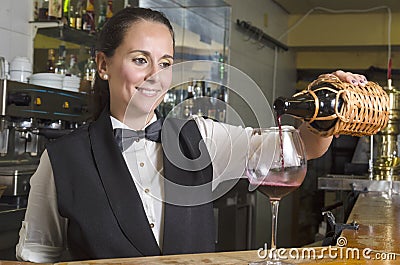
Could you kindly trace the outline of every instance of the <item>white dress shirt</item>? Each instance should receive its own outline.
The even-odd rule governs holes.
[[[66,231],[68,219],[59,216],[53,172],[46,149],[41,156],[39,167],[30,180],[31,186],[26,214],[19,233],[20,237],[16,249],[16,255],[19,260],[35,262],[57,262],[66,248]],[[163,160],[161,144],[144,139],[140,139],[122,153],[142,201],[146,215],[154,236],[162,250],[162,241],[164,219],[163,212]],[[213,163],[213,189],[223,181],[242,177],[244,172],[249,150],[249,139],[253,128],[245,128],[216,122],[197,116],[192,116],[197,124]],[[112,128],[127,128],[127,126],[111,116]]]

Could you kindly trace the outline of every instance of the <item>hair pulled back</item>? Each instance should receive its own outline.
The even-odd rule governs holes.
[[[158,22],[167,26],[171,33],[175,47],[174,34],[173,29],[169,21],[164,14],[158,11],[146,8],[132,7],[127,7],[118,12],[109,19],[105,24],[98,37],[96,47],[96,52],[103,52],[107,57],[111,57],[114,55],[115,51],[122,43],[126,33],[133,24],[140,21],[145,21]],[[109,105],[110,97],[109,86],[108,81],[100,78],[98,72],[96,72],[94,85],[93,86],[93,95],[92,99],[93,119],[97,119],[104,108]]]

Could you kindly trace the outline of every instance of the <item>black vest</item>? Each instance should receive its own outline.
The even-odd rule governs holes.
[[[97,121],[51,143],[47,147],[56,185],[58,208],[61,216],[68,218],[68,247],[74,260],[96,259],[191,253],[211,252],[215,250],[215,231],[212,201],[196,206],[183,206],[165,203],[164,212],[164,222],[163,251],[160,250],[154,237],[144,211],[140,197],[121,153],[114,139],[108,111],[104,111]],[[178,144],[181,150],[188,159],[194,161],[200,156],[205,147],[195,121],[168,120],[167,129],[163,128],[162,136],[163,140],[179,139]],[[171,162],[164,150],[164,176],[167,182],[195,186],[212,182],[212,168],[211,163],[195,171],[182,169],[180,165]],[[172,185],[165,185],[164,193],[167,202],[169,197],[177,198]],[[211,185],[206,196],[211,196]],[[210,162],[209,155],[204,153]],[[188,201],[188,205],[193,203]]]

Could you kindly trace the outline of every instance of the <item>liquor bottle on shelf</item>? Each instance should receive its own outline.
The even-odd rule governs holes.
[[[38,0],[35,0],[34,3],[34,21],[38,21],[39,19],[39,4]]]
[[[58,60],[55,65],[55,72],[56,74],[60,74],[65,75],[67,69],[65,61],[66,54],[66,50],[64,45],[60,45],[59,48],[59,53]]]
[[[106,9],[107,7],[102,3],[100,3],[99,9],[99,13],[97,26],[97,30],[100,32],[103,27],[106,21]]]
[[[82,30],[85,31],[89,31],[88,28],[87,18],[87,14],[86,9],[82,8],[82,13],[81,17],[82,21]]]
[[[187,96],[185,100],[184,101],[183,117],[186,118],[190,117],[193,113],[194,102],[194,98],[195,96],[193,91],[194,87],[193,85],[193,81],[191,81],[188,86],[187,89]]]
[[[90,50],[90,56],[84,66],[84,68],[81,85],[80,90],[82,92],[91,92],[95,79],[96,69],[95,54],[95,50],[93,46]]]
[[[76,19],[75,15],[74,6],[72,5],[70,6],[69,15],[69,27],[72,28],[76,28]]]
[[[67,71],[67,75],[75,76],[77,77],[81,77],[81,75],[82,75],[77,63],[77,56],[75,54],[71,54],[70,57],[70,63],[69,67]]]
[[[52,73],[56,72],[55,71],[55,50],[53,49],[49,49],[48,52],[47,68],[47,72]]]
[[[206,93],[205,94],[207,101],[207,108],[206,106],[207,111],[206,113],[207,117],[208,117],[215,120],[216,118],[216,98],[213,97],[211,91],[211,87],[208,86],[206,89]]]
[[[112,0],[108,0],[107,5],[106,16],[106,20],[109,20],[113,15],[113,7],[112,9],[113,2]]]
[[[327,136],[340,134],[344,134],[356,136],[361,136],[374,134],[386,126],[389,114],[388,106],[389,98],[385,91],[376,83],[369,81],[367,85],[363,88],[347,83],[341,81],[336,77],[332,75],[321,75],[318,79],[309,84],[307,89],[295,94],[290,98],[278,97],[274,102],[273,106],[278,118],[283,115],[287,114],[308,122],[311,131],[322,136]]]
[[[86,31],[88,31],[90,33],[94,33],[96,30],[95,21],[94,0],[87,0],[86,11],[85,21],[86,23]]]
[[[223,122],[225,121],[226,113],[226,107],[225,98],[226,88],[222,85],[221,85],[218,92],[216,107],[217,120],[221,122]]]
[[[78,30],[82,30],[82,13],[83,9],[82,5],[82,1],[78,1],[77,4],[75,12],[75,28]]]
[[[47,20],[49,19],[48,12],[49,6],[49,2],[47,1],[43,1],[41,7],[39,4],[39,15],[38,20],[41,21]]]

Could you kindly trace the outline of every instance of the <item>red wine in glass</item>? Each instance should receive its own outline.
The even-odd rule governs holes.
[[[300,186],[303,181],[307,170],[306,166],[302,166],[298,167],[289,167],[282,169],[278,168],[274,169],[270,169],[268,175],[264,177],[259,177],[260,181],[256,179],[250,178],[250,184],[257,186],[257,190],[267,196],[271,200],[279,200],[290,193],[295,190]],[[287,182],[283,182],[279,180],[284,179],[290,180]],[[294,177],[294,174],[299,175]]]

